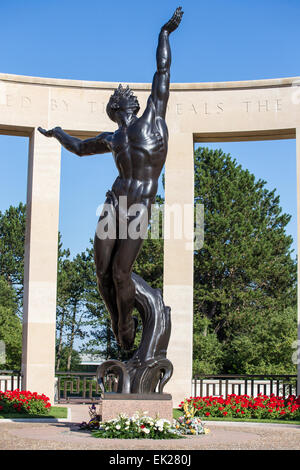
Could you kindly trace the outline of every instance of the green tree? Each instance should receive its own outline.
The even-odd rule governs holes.
[[[212,327],[209,319],[196,314],[194,317],[193,332],[193,376],[200,374],[217,374],[222,369],[223,363],[223,350],[222,345],[219,341],[217,336]]]
[[[66,370],[70,370],[72,361],[72,357],[74,349],[75,340],[79,339],[82,340],[86,337],[88,333],[86,329],[90,324],[89,313],[86,307],[87,292],[89,279],[89,273],[85,253],[79,254],[72,260],[69,259],[68,252],[64,258],[60,260],[59,267],[58,307],[57,326],[58,337],[57,342],[57,356],[56,367],[58,371],[61,367],[61,363],[62,353],[64,346],[68,352],[67,359]]]
[[[284,323],[287,308],[292,308],[289,319],[295,314],[296,294],[296,264],[291,255],[292,238],[284,232],[291,217],[282,212],[276,190],[270,191],[266,188],[266,182],[255,178],[248,170],[244,170],[229,154],[225,154],[220,150],[210,150],[206,148],[198,148],[195,153],[195,203],[204,204],[204,246],[195,252],[194,263],[194,279],[195,283],[194,300],[195,307],[194,311],[196,331],[199,323],[198,318],[206,318],[210,322],[203,325],[202,330],[204,337],[213,332],[222,346],[225,361],[222,368],[219,363],[219,372],[226,372],[233,369],[237,372],[241,372],[245,369],[241,362],[233,361],[233,351],[237,351],[237,344],[242,349],[247,350],[256,348],[257,342],[268,336],[279,348],[281,339],[270,325]],[[254,359],[247,364],[247,370],[254,370],[257,363]],[[281,367],[289,367],[287,361]],[[259,330],[265,333],[259,336]],[[253,342],[255,334],[258,340]],[[265,347],[264,354],[268,354]],[[252,325],[256,322],[256,328]]]
[[[64,338],[65,324],[68,313],[68,305],[69,295],[70,281],[65,268],[64,270],[65,265],[64,262],[69,259],[70,255],[70,251],[63,249],[61,237],[59,232],[58,247],[58,257],[57,280],[57,295],[56,318],[56,370],[60,370],[62,366],[61,362],[63,347],[64,349]]]
[[[61,349],[60,358],[60,369],[56,369],[56,370],[67,371],[76,371],[80,370],[80,354],[77,350],[73,349],[70,356],[70,349],[68,345],[64,344],[63,344]]]
[[[164,243],[162,235],[162,217],[159,215],[157,232],[158,238],[154,238],[155,233],[153,229],[151,232],[151,222],[150,220],[148,235],[143,244],[140,252],[133,266],[133,271],[140,276],[153,288],[158,288],[163,289],[163,243]],[[164,201],[161,196],[156,196],[156,206],[160,209],[163,205]]]
[[[262,374],[296,374],[296,365],[292,363],[291,357],[293,352],[292,345],[296,338],[297,326],[297,315],[296,308],[289,307],[281,311],[276,309],[268,313],[267,317],[253,314],[253,311],[247,312],[250,317],[246,323],[246,328],[242,325],[238,327],[239,334],[235,335],[233,330],[224,355],[224,366],[227,371],[231,373]]]
[[[0,275],[4,277],[9,284],[15,288],[19,304],[21,308],[23,293],[24,265],[24,251],[25,235],[26,213],[26,206],[20,202],[20,204],[16,207],[10,206],[3,214],[0,210]]]
[[[2,341],[5,347],[4,362],[0,364],[1,369],[20,369],[21,364],[22,342],[22,325],[17,313],[18,305],[16,295],[14,290],[12,287],[2,275],[0,278],[0,341]]]

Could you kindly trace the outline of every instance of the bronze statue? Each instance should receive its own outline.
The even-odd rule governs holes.
[[[129,362],[124,365],[118,361],[106,361],[100,371],[101,378],[107,369],[119,370],[119,391],[153,393],[159,382],[159,392],[172,373],[172,365],[165,357],[170,334],[170,308],[164,306],[160,290],[151,289],[139,276],[132,273],[133,265],[141,248],[144,237],[133,238],[129,236],[128,225],[136,216],[129,216],[119,203],[121,197],[126,197],[128,207],[139,203],[146,216],[150,216],[151,205],[155,202],[159,177],[166,159],[168,144],[168,132],[165,118],[169,92],[171,56],[169,36],[180,24],[183,12],[180,6],[168,22],[162,27],[159,35],[156,55],[157,69],[153,77],[152,88],[145,110],[141,116],[137,117],[140,107],[137,99],[129,88],[124,88],[120,85],[110,98],[106,108],[109,118],[118,124],[118,129],[114,132],[104,132],[93,138],[82,140],[68,135],[59,127],[50,130],[38,129],[47,137],[54,137],[67,149],[80,157],[111,152],[114,157],[119,174],[107,196],[105,206],[113,209],[100,215],[100,219],[116,216],[116,225],[118,230],[121,222],[127,224],[127,233],[122,237],[106,238],[95,235],[94,248],[98,286],[101,294],[110,313],[112,329],[119,344],[126,350],[130,350],[134,344],[137,322],[131,315],[134,307],[140,312],[143,324],[143,334],[140,347]]]

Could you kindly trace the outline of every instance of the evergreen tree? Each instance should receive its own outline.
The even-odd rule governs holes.
[[[20,369],[21,365],[22,343],[22,325],[20,320],[17,315],[17,311],[18,305],[16,295],[12,287],[2,275],[0,278],[0,340],[5,348],[4,353],[5,353],[0,365],[0,369]]]
[[[24,265],[24,251],[25,235],[26,213],[26,206],[20,202],[18,207],[10,206],[3,214],[0,210],[0,275],[4,277],[9,284],[14,287],[16,292],[20,309],[22,303],[23,291]]]
[[[70,370],[71,366],[75,342],[77,339],[83,340],[88,334],[87,330],[90,325],[91,321],[89,317],[89,312],[86,306],[87,302],[87,296],[89,285],[89,268],[85,253],[78,254],[70,261],[67,251],[66,256],[59,264],[58,306],[57,304],[58,315],[57,328],[58,333],[57,344],[57,356],[56,367],[58,371],[61,367],[62,352],[64,350],[67,355],[67,370]]]
[[[215,334],[222,346],[224,361],[223,367],[219,366],[219,371],[226,372],[233,369],[237,372],[245,370],[243,363],[233,361],[233,344],[255,349],[257,342],[268,335],[280,347],[280,341],[275,329],[268,326],[282,319],[281,328],[290,331],[290,323],[285,322],[286,309],[291,308],[289,317],[294,325],[296,294],[296,264],[291,255],[292,238],[284,233],[291,216],[282,213],[277,192],[266,189],[266,182],[261,180],[256,181],[254,175],[243,169],[228,155],[219,150],[214,151],[207,148],[198,148],[195,153],[195,203],[204,204],[204,243],[202,248],[195,252],[194,263],[194,279],[195,283],[194,298],[195,336],[202,335]],[[255,360],[248,362],[248,370],[254,370],[258,363]],[[198,317],[209,320],[200,328]],[[265,335],[259,335],[259,331],[264,331]],[[258,341],[252,341],[255,335]]]

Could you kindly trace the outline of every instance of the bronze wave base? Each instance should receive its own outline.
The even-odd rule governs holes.
[[[162,395],[164,387],[171,377],[173,372],[173,365],[166,357],[167,349],[169,341],[171,329],[170,308],[164,304],[161,290],[150,287],[141,277],[132,272],[132,277],[135,287],[135,306],[139,312],[141,317],[143,329],[141,341],[139,347],[130,360],[126,362],[122,362],[117,360],[110,360],[106,361],[99,366],[97,370],[97,379],[104,394],[105,394],[105,377],[109,374],[113,374],[118,380],[116,392],[121,394],[157,394]]]

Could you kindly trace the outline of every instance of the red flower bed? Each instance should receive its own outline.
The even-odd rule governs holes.
[[[270,396],[260,394],[256,397],[251,397],[247,395],[242,395],[230,394],[226,398],[213,396],[199,397],[191,397],[187,400],[195,409],[195,416],[204,417],[216,417],[239,418],[271,419],[294,420],[300,420],[300,396],[291,395],[287,398],[280,397],[273,394]],[[179,408],[182,408],[184,402],[180,402]]]
[[[18,413],[34,415],[44,415],[48,414],[51,407],[51,405],[47,396],[43,394],[40,395],[35,392],[25,391],[17,389],[13,391],[0,392],[0,414],[13,413]]]

